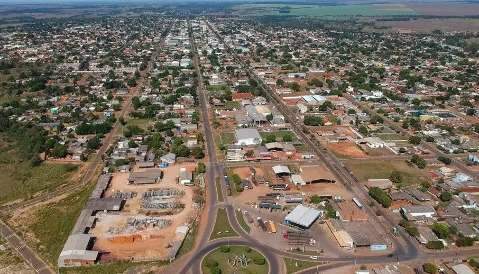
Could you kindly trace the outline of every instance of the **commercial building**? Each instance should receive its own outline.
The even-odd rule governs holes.
[[[251,128],[239,128],[241,129],[236,129],[235,133],[236,141],[236,145],[245,146],[258,145],[262,143],[262,139],[257,129]]]
[[[322,212],[318,210],[312,208],[306,207],[302,205],[298,205],[298,206],[286,216],[284,220],[286,224],[292,225],[300,228],[305,229],[309,228],[318,218],[322,216]]]

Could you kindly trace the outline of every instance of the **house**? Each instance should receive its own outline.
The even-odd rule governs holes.
[[[193,183],[193,175],[191,171],[189,171],[185,168],[180,168],[179,175],[179,183],[183,185],[192,185]]]
[[[407,220],[413,220],[411,221],[418,220],[424,218],[432,218],[436,215],[436,211],[435,210],[432,206],[416,205],[412,205],[408,206],[402,207],[400,211]]]
[[[426,245],[428,242],[433,241],[438,241],[439,239],[436,235],[429,227],[425,226],[419,226],[418,229],[417,227],[419,235],[416,238],[420,243]]]
[[[236,145],[243,146],[258,145],[262,143],[262,139],[257,129],[251,128],[238,128],[240,129],[236,129],[235,133],[236,141]]]
[[[162,164],[171,165],[175,163],[176,161],[176,155],[173,153],[168,153],[160,157],[160,160]]]

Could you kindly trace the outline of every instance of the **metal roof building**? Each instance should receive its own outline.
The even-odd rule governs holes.
[[[308,228],[322,215],[320,211],[312,208],[306,207],[302,205],[299,205],[285,217],[285,222],[288,224],[296,226],[303,228]]]
[[[71,266],[79,266],[87,264],[93,264],[97,259],[99,251],[88,250],[90,243],[92,237],[87,234],[71,234],[68,238],[60,255],[58,261],[58,266],[62,267]]]

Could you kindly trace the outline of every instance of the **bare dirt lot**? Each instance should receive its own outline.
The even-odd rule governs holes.
[[[177,228],[190,223],[197,212],[192,203],[193,191],[191,187],[184,186],[177,183],[177,178],[180,168],[184,167],[191,170],[195,166],[192,164],[177,164],[164,169],[164,176],[160,183],[144,185],[134,185],[128,184],[128,173],[118,173],[114,174],[111,184],[106,193],[105,197],[111,197],[116,192],[136,192],[136,196],[127,199],[123,211],[111,213],[99,213],[95,227],[90,231],[97,239],[93,249],[108,253],[101,258],[106,261],[114,259],[132,259],[136,260],[159,259],[166,259],[169,255],[171,241],[182,239],[183,235],[177,233]],[[167,189],[165,188],[177,190],[180,194],[174,197],[174,201],[183,206],[179,208],[146,211],[142,208],[143,194],[151,189]],[[141,221],[141,225],[132,225],[132,220]]]
[[[359,148],[356,144],[352,142],[346,141],[347,142],[329,143],[327,144],[327,148],[333,152],[335,154],[341,157],[354,158],[360,158],[367,157],[367,154]]]

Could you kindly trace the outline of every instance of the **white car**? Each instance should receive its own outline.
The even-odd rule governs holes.
[[[317,260],[318,260],[318,256],[310,256],[310,259]]]

